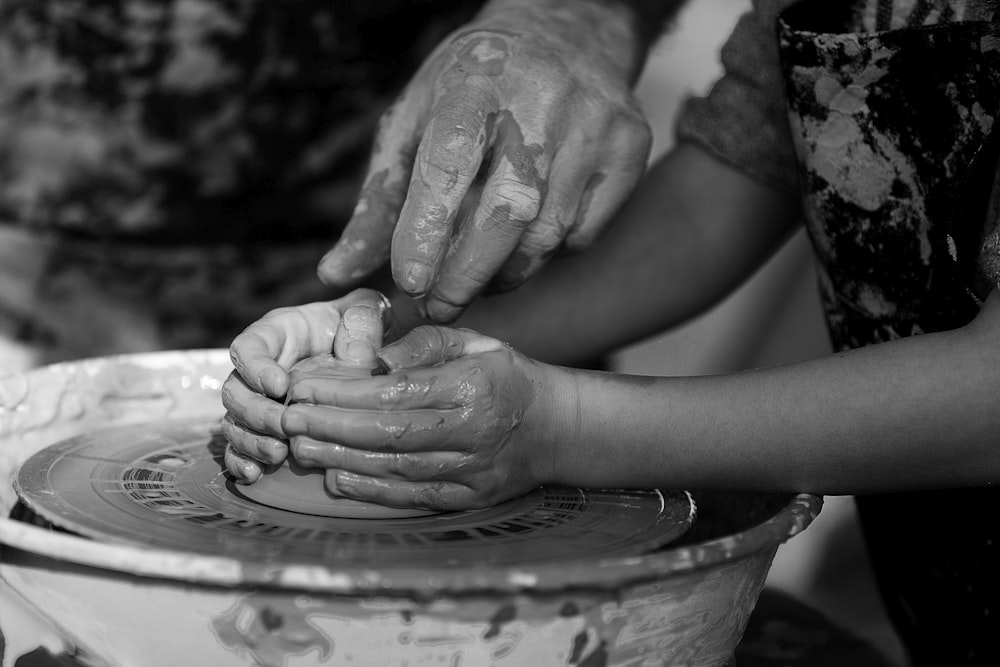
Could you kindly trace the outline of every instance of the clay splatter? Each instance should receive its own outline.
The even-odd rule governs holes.
[[[490,626],[483,635],[483,639],[490,639],[498,636],[503,625],[510,622],[516,618],[516,608],[512,605],[503,605],[490,620]]]
[[[296,606],[293,600],[280,596],[273,596],[263,599],[248,595],[237,602],[225,613],[211,620],[210,627],[222,645],[237,654],[249,653],[260,666],[267,667],[284,665],[288,657],[318,651],[320,661],[326,661],[332,654],[334,649],[333,640],[308,620],[306,611]]]

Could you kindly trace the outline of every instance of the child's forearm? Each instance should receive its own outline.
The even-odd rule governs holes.
[[[925,335],[787,366],[724,376],[696,378],[649,378],[559,370],[560,433],[555,482],[599,486],[788,490],[841,494],[984,485],[1000,482],[1000,411],[995,402],[1000,393],[1000,332],[997,296],[992,297],[974,324],[952,332]]]
[[[510,294],[478,299],[457,324],[504,340],[529,356],[551,363],[570,364],[590,360],[614,349],[668,329],[706,310],[731,292],[780,247],[797,225],[798,205],[794,199],[765,186],[692,145],[681,145],[651,169],[607,232],[589,251],[551,261],[537,277]]]

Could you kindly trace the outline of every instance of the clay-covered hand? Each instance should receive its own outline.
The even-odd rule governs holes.
[[[277,309],[266,314],[236,337],[230,347],[230,354],[236,369],[222,386],[222,397],[227,413],[222,423],[222,430],[229,443],[225,458],[227,468],[239,482],[254,483],[262,473],[262,465],[280,464],[288,454],[287,438],[280,424],[292,370],[296,364],[314,365],[331,351],[338,360],[349,365],[371,367],[375,365],[375,352],[383,343],[383,333],[392,330],[391,309],[382,295],[370,289],[359,289],[338,300]]]
[[[335,379],[316,376],[294,381],[289,391],[293,401],[284,414],[283,428],[291,438],[293,456],[304,466],[328,468],[326,483],[331,492],[351,498],[397,507],[418,507],[447,510],[485,507],[524,493],[551,479],[557,456],[554,433],[560,420],[560,400],[567,392],[553,385],[559,370],[524,357],[501,342],[468,330],[421,326],[379,352],[379,358],[390,373],[363,379]]]
[[[427,315],[436,322],[452,322],[485,286],[504,291],[522,284],[561,246],[574,250],[588,247],[630,193],[645,170],[652,135],[629,87],[637,71],[637,49],[627,10],[615,3],[579,1],[557,10],[550,6],[568,3],[496,1],[472,23],[449,36],[428,59],[381,121],[369,170],[353,216],[339,241],[320,264],[319,275],[327,284],[342,287],[355,284],[390,259],[396,285],[413,297],[425,297]]]

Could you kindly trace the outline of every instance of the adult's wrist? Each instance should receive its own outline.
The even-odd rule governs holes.
[[[682,4],[679,0],[671,2],[653,2],[646,0],[492,0],[483,9],[470,27],[478,26],[536,34],[547,42],[578,48],[578,52],[587,54],[588,58],[600,60],[609,70],[629,84],[634,83],[641,72],[650,46],[661,33],[668,16],[674,13],[666,8]]]

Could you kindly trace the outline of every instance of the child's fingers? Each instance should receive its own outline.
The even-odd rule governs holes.
[[[506,345],[500,341],[471,330],[426,325],[415,328],[397,341],[379,351],[378,358],[389,370],[399,370],[433,366],[468,355],[504,349]]]
[[[327,488],[336,489],[337,494],[357,500],[372,502],[391,507],[413,507],[446,511],[484,507],[488,505],[470,488],[462,484],[450,482],[404,482],[385,480],[338,470],[327,472]]]
[[[461,452],[442,451],[422,452],[418,454],[406,453],[373,452],[305,437],[298,436],[291,439],[291,449],[293,457],[301,466],[341,470],[374,477],[415,482],[447,479],[451,473],[461,466],[465,456]]]
[[[235,338],[230,346],[230,356],[235,368],[244,379],[255,391],[280,399],[287,392],[288,380],[286,371],[277,362],[285,343],[284,333],[280,328],[256,323]]]
[[[373,410],[355,410],[335,408],[323,405],[294,404],[288,407],[282,424],[289,437],[304,436],[323,442],[340,443],[356,448],[377,452],[467,451],[474,435],[473,428],[468,426],[461,410],[422,410],[385,412]]]
[[[226,449],[224,459],[227,470],[235,477],[238,482],[246,484],[254,484],[261,476],[263,471],[259,463],[242,455],[230,445]]]
[[[238,455],[266,464],[275,465],[282,463],[287,456],[288,446],[281,440],[269,435],[252,431],[237,421],[228,413],[221,423],[221,432]]]
[[[285,438],[281,423],[284,406],[280,403],[264,395],[253,390],[241,375],[235,372],[226,379],[221,391],[223,405],[233,417],[235,421],[255,431],[279,438]]]

